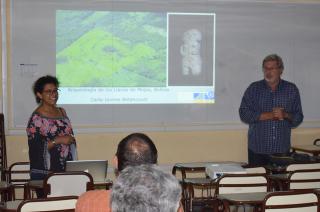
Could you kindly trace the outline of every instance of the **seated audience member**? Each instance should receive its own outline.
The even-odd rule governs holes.
[[[113,186],[111,201],[112,208],[112,212],[177,212],[178,211],[181,194],[181,187],[177,179],[173,175],[163,172],[157,165],[147,164],[137,166],[129,166],[122,171],[118,177],[116,182]]]
[[[116,170],[116,174],[122,171],[125,167],[130,166],[135,166],[145,164],[156,164],[158,155],[157,150],[153,142],[147,135],[140,133],[133,133],[122,139],[118,145],[117,151],[113,161],[113,165]],[[76,212],[106,212],[111,211],[110,199],[111,195],[111,190],[92,190],[94,191],[89,191],[80,196],[77,202],[76,207]]]

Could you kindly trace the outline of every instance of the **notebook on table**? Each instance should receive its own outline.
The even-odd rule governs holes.
[[[66,171],[83,171],[88,173],[93,177],[93,181],[96,183],[102,182],[106,182],[108,163],[108,161],[106,160],[78,160],[74,161],[67,161],[66,164]]]

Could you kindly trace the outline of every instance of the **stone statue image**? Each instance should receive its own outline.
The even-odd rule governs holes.
[[[183,37],[183,44],[180,48],[180,52],[182,56],[182,71],[183,75],[187,75],[191,74],[195,76],[200,74],[201,73],[202,65],[202,60],[200,54],[202,35],[200,31],[196,29],[191,29],[184,32]]]

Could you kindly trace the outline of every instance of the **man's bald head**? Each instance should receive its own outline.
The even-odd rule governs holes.
[[[142,133],[133,133],[124,138],[118,145],[117,151],[116,154],[118,161],[118,171],[122,171],[125,167],[130,166],[135,166],[145,164],[156,164],[157,162],[157,150],[152,140],[146,135]]]

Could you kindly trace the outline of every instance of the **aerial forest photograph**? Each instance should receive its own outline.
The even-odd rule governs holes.
[[[62,87],[165,87],[167,80],[167,13],[136,12],[84,11],[58,10],[56,13],[56,74]]]

